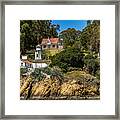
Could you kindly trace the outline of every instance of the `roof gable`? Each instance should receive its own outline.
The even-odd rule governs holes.
[[[46,38],[48,39],[43,39],[41,43],[41,44],[45,44],[49,43],[56,44],[59,42],[59,38]]]

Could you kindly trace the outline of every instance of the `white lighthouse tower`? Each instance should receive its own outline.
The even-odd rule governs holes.
[[[41,60],[42,59],[41,56],[41,46],[39,45],[36,46],[35,56],[35,60]]]
[[[48,66],[45,62],[45,60],[42,60],[41,56],[42,50],[41,49],[41,45],[37,45],[36,48],[35,55],[35,59],[33,63],[33,68],[44,68]]]

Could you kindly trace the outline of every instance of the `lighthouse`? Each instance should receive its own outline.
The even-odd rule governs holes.
[[[35,56],[35,60],[33,62],[33,68],[43,68],[48,67],[48,66],[45,61],[44,59],[43,61],[41,56],[42,52],[41,45],[37,45],[36,47]]]
[[[36,46],[35,56],[35,60],[41,60],[42,59],[41,56],[41,46],[39,45]]]

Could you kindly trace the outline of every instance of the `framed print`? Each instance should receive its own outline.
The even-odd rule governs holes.
[[[69,1],[8,1],[1,1],[1,67],[1,118],[4,119],[75,119],[119,119],[119,46],[119,1],[74,1]]]

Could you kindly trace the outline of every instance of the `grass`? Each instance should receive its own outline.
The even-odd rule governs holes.
[[[58,53],[59,53],[64,49],[49,49],[45,50],[45,51],[48,56],[53,56]]]

